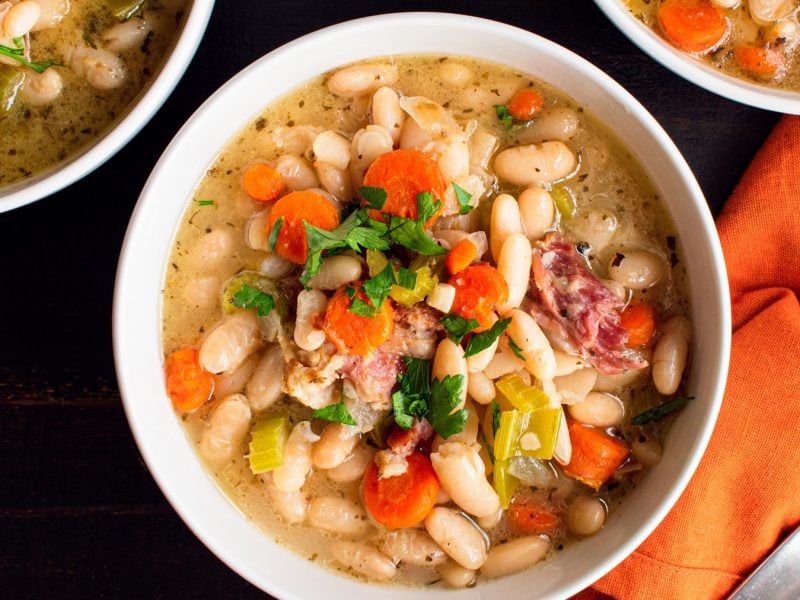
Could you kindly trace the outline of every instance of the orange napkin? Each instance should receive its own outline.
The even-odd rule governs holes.
[[[720,599],[730,593],[794,527],[800,525],[800,296],[800,117],[784,117],[754,160],[731,197],[717,223],[730,279],[733,310],[733,342],[729,379],[719,419],[704,458],[681,499],[654,533],[622,564],[575,598],[585,599],[613,597],[619,600]]]

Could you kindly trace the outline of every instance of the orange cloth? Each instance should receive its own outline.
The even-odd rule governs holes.
[[[661,526],[628,558],[605,577],[576,597],[581,599],[614,597],[619,600],[720,599],[730,593],[800,521],[800,301],[800,117],[784,117],[753,161],[717,221],[730,280],[733,311],[733,343],[729,378],[719,419],[707,451],[687,489]]]

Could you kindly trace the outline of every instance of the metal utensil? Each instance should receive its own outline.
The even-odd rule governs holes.
[[[798,528],[771,553],[729,597],[728,600],[800,600],[800,528]]]

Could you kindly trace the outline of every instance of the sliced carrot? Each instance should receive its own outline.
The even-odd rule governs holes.
[[[280,217],[284,219],[278,235],[275,247],[276,253],[293,262],[303,265],[307,260],[308,246],[304,221],[321,229],[334,230],[339,224],[339,216],[337,208],[329,200],[319,193],[309,190],[291,192],[277,201],[271,210],[268,225],[268,233],[272,231]]]
[[[689,52],[704,52],[710,50],[720,42],[727,32],[728,23],[723,11],[706,0],[663,0],[658,8],[657,17],[660,27],[668,41],[681,50]]]
[[[450,278],[448,283],[454,287],[456,291],[454,300],[450,311],[466,319],[476,319],[479,324],[475,331],[483,331],[489,328],[493,323],[495,305],[505,303],[508,297],[508,287],[503,275],[493,267],[485,263],[481,263],[469,266]]]
[[[429,192],[433,195],[435,201],[442,201],[446,188],[446,184],[436,162],[421,151],[413,149],[399,149],[382,155],[371,164],[364,178],[363,186],[383,188],[388,195],[381,211],[369,210],[370,217],[377,220],[383,220],[381,212],[411,219],[417,219],[417,197],[420,193]],[[426,224],[428,228],[438,218],[441,208]]]
[[[734,53],[739,66],[744,70],[756,76],[767,79],[773,78],[781,74],[784,69],[784,59],[782,54],[775,50],[764,47],[751,45],[742,45],[736,47]]]
[[[285,186],[282,178],[279,172],[272,167],[266,164],[256,164],[249,168],[244,172],[242,181],[245,192],[255,201],[263,203],[271,202],[277,199],[284,190]]]
[[[456,244],[449,252],[446,257],[445,262],[446,267],[451,274],[456,274],[469,266],[477,257],[477,247],[470,239],[466,238]]]
[[[534,535],[555,533],[562,527],[563,519],[562,511],[552,502],[548,500],[547,493],[534,492],[521,498],[515,498],[510,505],[506,512],[506,516],[510,524],[516,529],[524,533]]]
[[[629,454],[629,446],[623,441],[609,435],[600,429],[581,424],[575,421],[569,421],[568,429],[572,446],[571,462],[563,467],[564,473],[597,490],[601,487],[628,458]]]
[[[363,495],[365,506],[375,520],[387,527],[397,529],[416,526],[425,518],[435,505],[440,485],[437,477],[429,459],[422,453],[416,451],[407,457],[408,469],[403,475],[379,479],[377,465],[373,462],[369,467],[364,477]]]
[[[652,305],[644,302],[631,303],[622,313],[621,318],[621,324],[629,333],[627,344],[630,347],[635,347],[642,346],[650,342],[655,334],[656,326],[655,311]]]
[[[524,88],[517,91],[508,103],[507,106],[509,112],[514,119],[521,121],[527,121],[532,119],[541,112],[543,105],[543,98],[537,91],[529,88]]]
[[[199,363],[199,352],[191,348],[181,348],[174,351],[167,357],[165,367],[167,392],[175,407],[182,412],[191,412],[198,408],[211,398],[214,390],[214,380],[212,374],[202,368]]]
[[[391,304],[391,300],[387,299],[376,312],[375,316],[363,316],[350,311],[354,297],[369,303],[367,296],[360,289],[362,283],[358,282],[351,285],[357,291],[352,300],[348,294],[345,287],[339,288],[330,300],[328,304],[322,326],[328,338],[342,351],[360,355],[369,355],[382,344],[388,340],[392,333],[394,325],[394,312]]]

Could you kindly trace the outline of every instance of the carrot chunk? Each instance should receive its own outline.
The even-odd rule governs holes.
[[[174,351],[167,357],[165,367],[167,392],[175,407],[182,412],[190,412],[196,410],[212,397],[214,389],[214,380],[212,374],[202,368],[199,363],[199,352],[191,348],[181,348]]]
[[[572,446],[571,462],[563,467],[564,473],[585,484],[597,490],[601,487],[628,458],[629,454],[629,447],[625,442],[607,434],[602,430],[573,421],[569,421],[568,429]]]
[[[339,288],[330,300],[328,304],[322,326],[328,338],[342,351],[360,355],[369,355],[391,336],[394,325],[394,312],[390,300],[385,300],[374,316],[362,316],[349,310],[355,297],[364,302],[370,302],[361,289],[361,282],[351,285],[356,292],[351,299],[345,287]]]
[[[369,466],[364,479],[363,494],[365,506],[375,520],[387,527],[397,529],[415,526],[423,520],[435,505],[440,485],[437,477],[429,459],[422,453],[415,451],[407,458],[408,468],[404,474],[387,478],[379,478],[377,466],[374,462]]]
[[[475,331],[483,331],[489,329],[493,322],[493,312],[496,305],[506,302],[508,297],[508,286],[503,276],[493,266],[483,263],[468,266],[449,279],[448,283],[454,287],[456,291],[454,300],[450,311],[466,319],[476,319],[480,325]]]
[[[658,9],[657,18],[660,27],[666,38],[676,47],[686,52],[704,52],[710,50],[720,42],[727,32],[728,22],[723,11],[706,0],[663,0]]]
[[[474,243],[470,239],[466,238],[456,244],[449,252],[446,257],[445,262],[446,268],[451,274],[455,274],[467,268],[477,257],[477,249]]]
[[[296,191],[288,194],[277,201],[271,210],[268,225],[268,232],[272,232],[279,218],[284,219],[277,237],[275,252],[286,259],[299,264],[305,264],[308,252],[308,244],[304,225],[304,221],[320,229],[333,230],[339,225],[339,216],[337,208],[329,200],[319,193],[311,191]]]
[[[636,347],[648,344],[652,339],[656,331],[655,311],[652,305],[644,302],[630,304],[622,313],[621,318],[621,325],[627,330],[629,335],[627,343],[628,347]]]
[[[435,202],[442,200],[446,189],[446,183],[435,161],[420,151],[413,149],[399,149],[382,155],[371,164],[364,178],[364,186],[383,188],[388,195],[381,211],[369,210],[369,216],[374,219],[384,221],[381,212],[411,219],[417,219],[417,197],[420,193],[427,192],[432,193]],[[428,228],[439,216],[441,209],[425,224]]]
[[[282,178],[276,169],[266,164],[256,164],[249,168],[244,172],[242,181],[245,192],[254,200],[261,203],[267,203],[276,200],[284,190],[285,186]]]
[[[552,502],[548,501],[547,493],[535,492],[519,498],[515,498],[506,511],[506,516],[510,524],[516,529],[526,534],[535,535],[546,534],[551,535],[560,530],[562,526],[563,518],[562,511]]]
[[[783,55],[778,51],[764,47],[751,45],[742,45],[736,47],[734,51],[737,62],[742,69],[758,77],[766,79],[771,79],[782,74],[785,65]]]
[[[517,91],[508,103],[507,107],[510,114],[514,119],[521,121],[527,121],[532,119],[541,112],[543,105],[543,98],[537,91],[529,88],[524,88]]]

